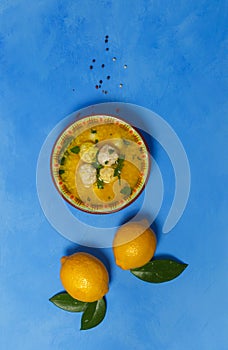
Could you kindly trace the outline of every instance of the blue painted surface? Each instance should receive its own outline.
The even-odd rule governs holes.
[[[73,1],[39,0],[33,3],[25,1],[0,0],[0,121],[1,143],[0,153],[2,164],[0,171],[1,223],[1,349],[93,349],[99,346],[112,349],[207,350],[226,350],[228,345],[227,332],[227,236],[225,230],[227,183],[227,144],[225,138],[227,131],[226,109],[227,77],[226,53],[227,47],[227,1],[214,1],[104,1]],[[160,235],[157,254],[170,254],[188,263],[189,267],[179,279],[163,285],[151,285],[141,282],[115,266],[111,249],[92,251],[109,265],[111,273],[110,291],[107,297],[108,308],[105,320],[99,327],[86,332],[79,331],[80,315],[64,312],[51,305],[48,298],[62,289],[59,279],[59,257],[74,249],[74,245],[59,235],[48,223],[40,207],[36,191],[36,164],[40,149],[50,130],[64,117],[75,110],[87,105],[107,101],[119,101],[135,103],[151,109],[164,117],[177,133],[184,145],[191,165],[192,183],[190,198],[185,212],[177,226],[168,235]],[[165,199],[157,221],[157,233],[170,207],[174,189],[172,168],[164,151],[157,146],[156,159],[162,172],[165,185]],[[94,88],[97,80],[104,77],[102,67],[90,71],[89,67],[92,58],[106,65],[105,70],[112,76],[106,85],[109,92],[106,96]],[[107,33],[110,37],[110,51],[106,52],[103,38]],[[114,63],[111,59],[114,55],[119,59]],[[125,64],[129,65],[126,71],[121,67]],[[123,83],[123,89],[118,88],[119,83]]]

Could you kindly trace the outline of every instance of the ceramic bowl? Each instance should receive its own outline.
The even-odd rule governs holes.
[[[143,190],[149,174],[150,168],[150,159],[147,145],[139,131],[127,122],[115,116],[107,115],[90,115],[74,121],[60,134],[54,145],[51,156],[51,173],[53,181],[58,191],[65,200],[77,209],[93,214],[106,214],[118,211],[131,204],[140,194]],[[123,133],[135,144],[131,146],[137,147],[139,154],[136,158],[140,159],[137,165],[140,175],[137,182],[129,193],[126,189],[121,198],[111,200],[110,202],[99,200],[89,200],[89,196],[83,199],[83,195],[78,194],[81,189],[81,185],[77,187],[77,182],[75,179],[75,188],[67,182],[67,177],[64,168],[64,162],[70,146],[78,136],[88,129],[93,131],[97,127],[101,130],[106,124],[110,124]],[[127,141],[121,139],[127,158],[130,153],[127,148]],[[107,135],[107,139],[102,140],[101,145],[105,143],[112,143],[113,139],[108,139],[112,136]],[[97,143],[96,147],[99,147],[100,142],[95,138],[92,142]],[[121,184],[121,179],[116,179],[116,188],[118,180]],[[71,169],[69,161],[68,162],[68,168]],[[133,155],[131,160],[134,165]],[[94,138],[96,135],[90,135]],[[66,170],[68,173],[72,170]],[[95,192],[98,190],[95,187]]]

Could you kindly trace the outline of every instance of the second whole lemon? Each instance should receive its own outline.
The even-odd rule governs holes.
[[[143,266],[151,260],[155,252],[156,246],[156,237],[154,233],[145,219],[141,221],[128,223],[120,227],[117,232],[114,238],[113,243],[113,250],[116,263],[118,266],[125,270],[127,270]]]
[[[87,253],[79,252],[69,256],[65,256],[61,258],[61,263],[60,278],[63,285],[66,291],[74,298],[81,301],[86,302],[93,302],[98,300],[102,298],[108,291],[109,287],[108,288],[109,278],[108,273],[105,267],[101,261],[92,255]]]

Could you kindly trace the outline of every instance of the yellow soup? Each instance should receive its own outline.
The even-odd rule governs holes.
[[[59,178],[64,187],[64,191],[74,197],[76,201],[83,203],[83,207],[93,211],[105,208],[115,208],[118,204],[129,200],[133,193],[143,180],[142,179],[145,168],[145,148],[142,147],[142,142],[137,142],[135,135],[123,124],[110,122],[99,124],[89,124],[83,125],[76,130],[72,139],[62,150],[59,155]]]

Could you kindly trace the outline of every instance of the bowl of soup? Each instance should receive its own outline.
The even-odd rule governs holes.
[[[59,192],[66,201],[76,208],[90,213],[99,214],[105,214],[118,211],[130,204],[137,198],[142,191],[145,185],[149,174],[150,166],[149,154],[147,146],[139,131],[123,120],[117,117],[108,115],[90,115],[74,121],[59,136],[54,145],[51,156],[51,172],[54,184]]]

